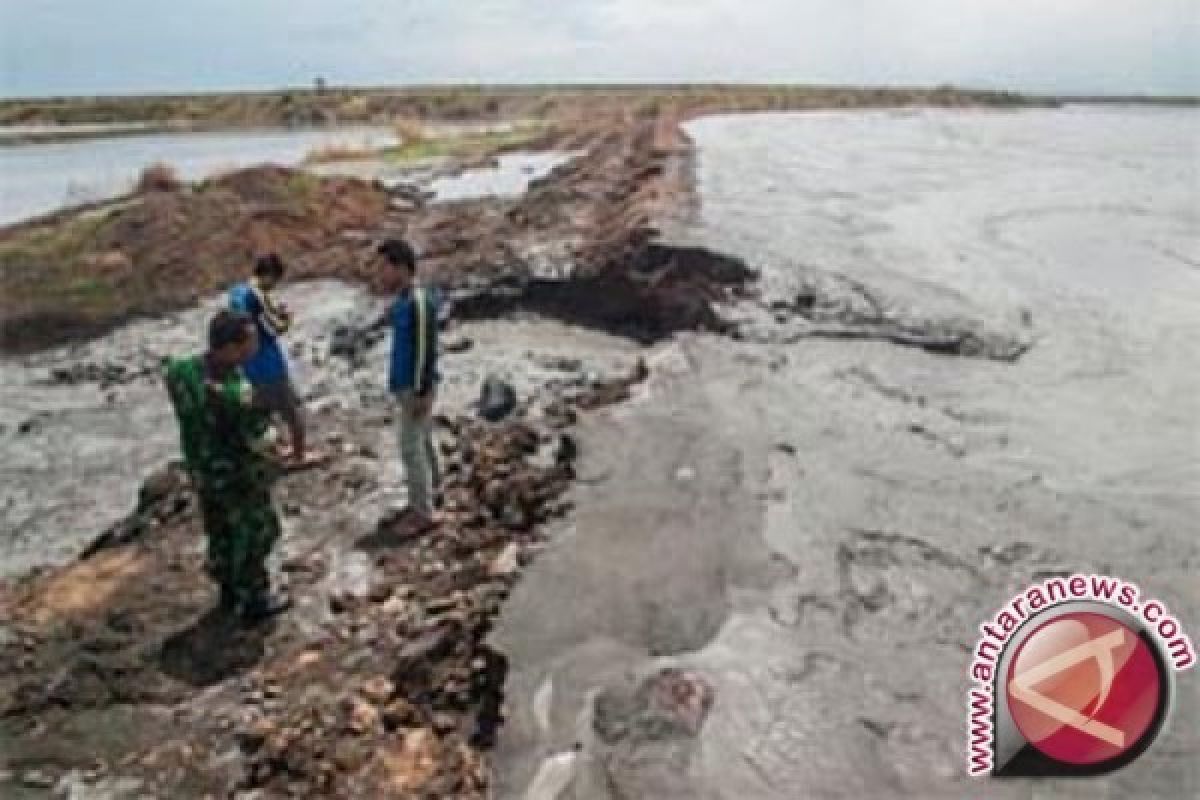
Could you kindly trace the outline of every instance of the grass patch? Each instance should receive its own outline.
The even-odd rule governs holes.
[[[330,145],[313,150],[304,159],[304,164],[313,165],[381,158],[393,164],[404,165],[442,158],[460,158],[481,156],[497,150],[518,148],[531,143],[544,134],[549,127],[543,123],[530,123],[508,130],[463,133],[451,132],[440,133],[427,127],[419,121],[406,119],[393,124],[399,144],[377,149],[339,145]]]
[[[289,198],[306,205],[315,199],[320,189],[320,179],[316,176],[298,169],[288,176],[286,188]]]
[[[0,244],[0,279],[7,302],[15,306],[25,305],[38,307],[55,306],[101,310],[110,306],[115,300],[111,277],[80,274],[80,266],[104,234],[104,229],[112,219],[110,213],[81,214],[72,219],[14,234]]]
[[[531,143],[545,133],[546,127],[539,124],[522,126],[511,130],[452,134],[434,138],[426,136],[409,139],[396,146],[384,149],[378,154],[393,164],[405,164],[438,158],[452,158],[480,156],[495,150],[517,148]]]

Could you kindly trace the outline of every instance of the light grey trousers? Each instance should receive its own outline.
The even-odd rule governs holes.
[[[413,510],[429,516],[433,511],[433,494],[439,481],[439,470],[438,459],[433,439],[433,426],[432,413],[419,418],[415,414],[416,396],[410,389],[396,394],[399,410],[397,417],[399,450],[408,494],[408,504]]]

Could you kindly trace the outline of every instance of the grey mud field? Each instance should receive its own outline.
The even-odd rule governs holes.
[[[578,488],[574,522],[528,573],[510,600],[497,639],[514,657],[509,726],[500,746],[504,796],[661,798],[930,797],[1195,797],[1200,791],[1200,684],[1185,672],[1170,728],[1139,762],[1107,778],[1070,782],[970,782],[964,776],[965,675],[980,623],[1038,575],[1093,570],[1125,577],[1166,602],[1194,629],[1200,617],[1197,518],[1200,507],[1200,354],[1199,116],[1072,110],[1014,114],[826,114],[706,119],[688,128],[699,147],[700,216],[687,235],[762,268],[766,303],[783,309],[803,287],[852,284],[900,319],[936,319],[1032,344],[1016,362],[938,354],[889,342],[823,338],[804,319],[747,313],[742,342],[686,335],[657,351],[643,394],[584,431],[584,469],[609,479]],[[637,724],[635,688],[645,675],[668,664],[696,671],[714,689],[713,709],[695,736]]]
[[[1187,111],[1068,108],[1057,111],[925,111],[710,117],[692,123],[699,208],[668,237],[742,259],[761,273],[761,296],[722,309],[738,326],[734,336],[684,333],[649,347],[531,317],[459,324],[452,335],[475,346],[445,359],[445,408],[466,413],[485,374],[500,374],[525,396],[563,374],[612,377],[643,357],[650,373],[626,401],[581,418],[573,513],[553,524],[544,547],[512,591],[491,639],[509,660],[505,724],[494,757],[498,797],[555,800],[592,798],[1193,797],[1200,795],[1200,682],[1182,673],[1171,725],[1147,754],[1117,774],[1083,781],[970,781],[964,773],[966,671],[979,626],[1015,592],[1046,575],[1092,570],[1126,578],[1167,604],[1196,640],[1200,626],[1200,350],[1200,115]],[[163,354],[195,349],[205,309],[132,324],[96,341],[1,364],[4,503],[0,564],[8,577],[72,558],[97,534],[129,512],[142,477],[176,453],[175,431],[152,369]],[[293,354],[310,408],[372,409],[382,404],[383,342],[365,344],[356,364],[328,354],[338,326],[362,329],[382,307],[360,290],[325,281],[291,287],[284,298],[304,314]],[[337,514],[371,520],[402,500],[390,432],[380,427],[373,489]],[[674,674],[698,705],[686,725],[657,725],[641,686]],[[74,783],[66,796],[124,798]]]

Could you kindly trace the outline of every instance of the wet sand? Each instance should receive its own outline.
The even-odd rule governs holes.
[[[651,357],[653,378],[636,400],[584,428],[581,470],[608,474],[606,481],[576,489],[573,523],[529,572],[510,600],[496,641],[512,658],[510,717],[498,757],[503,797],[1095,797],[1189,798],[1200,791],[1200,689],[1192,674],[1181,675],[1171,727],[1137,763],[1108,777],[1083,781],[967,781],[963,765],[966,672],[979,625],[1015,592],[1048,573],[1094,570],[1127,578],[1166,602],[1194,635],[1200,615],[1195,521],[1200,504],[1196,334],[1200,334],[1195,114],[1073,110],[1009,115],[935,112],[706,119],[689,126],[699,148],[700,217],[686,235],[764,269],[765,302],[844,277],[862,283],[900,318],[946,320],[1029,339],[1033,346],[1014,363],[929,353],[891,343],[808,339],[803,316],[746,311],[741,343],[685,333]],[[612,702],[665,664],[693,669],[715,690],[712,711],[694,736],[644,726],[630,709],[613,735]]]

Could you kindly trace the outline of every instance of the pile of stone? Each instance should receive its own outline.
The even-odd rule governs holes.
[[[438,529],[423,536],[406,536],[401,520],[387,518],[359,545],[372,554],[372,578],[365,592],[336,591],[329,596],[330,623],[319,643],[308,642],[293,657],[277,659],[249,684],[247,712],[237,734],[246,761],[241,788],[309,795],[343,791],[352,796],[393,796],[408,790],[438,797],[483,797],[489,781],[478,751],[492,745],[499,722],[506,660],[484,640],[520,569],[539,547],[538,525],[568,509],[562,498],[573,476],[574,445],[564,434],[541,432],[517,418],[498,424],[461,417],[440,420],[451,435],[444,444],[443,521]],[[286,695],[286,702],[263,704],[262,697]]]

